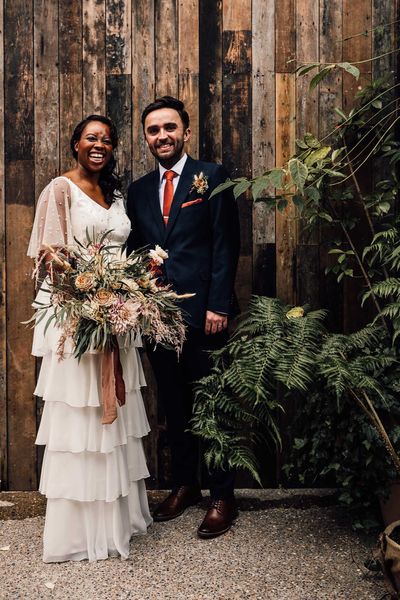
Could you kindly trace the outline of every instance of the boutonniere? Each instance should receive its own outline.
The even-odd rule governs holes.
[[[194,175],[192,185],[190,189],[190,192],[196,191],[197,193],[201,195],[205,193],[208,189],[208,177],[202,172],[199,173]]]

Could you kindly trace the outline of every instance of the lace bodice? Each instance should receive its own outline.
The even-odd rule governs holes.
[[[68,178],[62,176],[54,179],[48,184],[39,197],[35,218],[28,250],[28,255],[35,258],[43,248],[44,244],[55,246],[75,244],[74,237],[85,244],[87,236],[87,230],[92,239],[102,233],[112,230],[108,237],[110,241],[121,244],[125,242],[130,232],[131,227],[129,218],[126,214],[122,194],[115,193],[115,200],[108,210],[102,207],[93,200],[74,183]]]

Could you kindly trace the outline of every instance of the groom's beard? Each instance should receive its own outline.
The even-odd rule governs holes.
[[[168,141],[171,145],[171,150],[168,152],[160,151],[163,144],[158,144],[154,147],[149,146],[151,152],[156,159],[164,168],[169,169],[180,160],[184,153],[184,139],[178,140]]]

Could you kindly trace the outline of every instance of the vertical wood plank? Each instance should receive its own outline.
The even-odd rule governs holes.
[[[251,4],[247,1],[242,3],[237,0],[233,0],[229,3],[224,3],[223,24],[223,108],[222,115],[223,129],[222,133],[223,141],[223,156],[224,162],[232,177],[251,174],[251,79]],[[250,256],[252,252],[252,210],[247,199],[240,199],[239,204],[239,209],[242,227],[242,254]],[[239,28],[246,24],[246,29]]]
[[[296,64],[299,66],[305,63],[314,62],[318,62],[319,58],[319,3],[306,0],[297,0],[296,5]],[[309,83],[312,75],[306,75],[296,78],[296,108],[297,128],[296,135],[300,135],[302,132],[309,131],[318,136],[318,91],[309,92]]]
[[[132,13],[131,0],[107,0],[106,11],[106,78],[107,100],[107,114],[113,121],[117,128],[119,136],[119,143],[116,153],[119,171],[123,185],[123,190],[125,194],[132,175],[132,108],[131,91],[132,87],[131,68],[131,21]]]
[[[154,0],[136,0],[132,4],[132,97],[133,107],[132,128],[133,150],[133,179],[139,178],[154,168],[154,160],[147,148],[142,129],[141,114],[146,105],[154,100],[155,92],[155,34],[154,19],[155,11]]]
[[[178,30],[179,30],[179,70],[178,91],[179,99],[185,103],[185,107],[190,117],[191,138],[187,146],[188,153],[195,158],[198,158],[199,150],[199,0],[179,0]]]
[[[251,0],[232,0],[223,2],[223,32],[222,36],[223,76],[222,137],[223,162],[232,176],[251,176],[252,162],[252,133],[251,129],[252,121],[252,75]],[[252,291],[253,252],[252,229],[252,200],[248,197],[243,197],[238,200],[241,234],[241,248],[238,269],[235,286],[241,308],[246,310]],[[251,485],[249,477],[242,473],[236,484],[243,487]]]
[[[156,27],[155,31],[156,53],[156,96],[170,95],[176,97],[178,94],[178,48],[179,43],[178,38],[178,13],[177,0],[155,0],[155,11]]]
[[[342,0],[337,0],[333,3],[329,0],[320,0],[320,61],[323,63],[338,62],[342,62],[342,44],[341,40],[343,36],[342,31]],[[337,107],[341,108],[343,103],[342,88],[342,70],[336,69],[319,84],[319,126],[320,138],[324,137],[333,130],[337,122],[337,116],[334,110]]]
[[[296,277],[297,303],[302,304],[308,304],[314,308],[319,307],[319,232],[317,228],[310,229],[305,227],[305,223],[300,218],[298,222],[297,243],[298,241]],[[296,0],[296,64],[299,65],[312,62],[317,62],[319,58],[319,3],[306,0]],[[319,112],[318,99],[318,90],[309,91],[309,85],[312,75],[306,75],[296,78],[296,137],[302,137],[305,132],[310,132],[318,137],[318,116]]]
[[[200,156],[202,160],[222,162],[222,0],[200,0],[200,64],[199,87],[200,104],[199,111],[200,145]]]
[[[69,146],[69,142],[74,128],[82,119],[83,86],[82,73],[82,0],[75,0],[71,2],[59,2],[59,74],[60,96],[59,110],[60,114],[60,173],[64,172],[71,168],[74,162]]]
[[[223,4],[223,95],[222,121],[223,161],[232,177],[251,174],[252,143],[251,137],[251,0],[242,1],[233,0]],[[252,205],[248,198],[240,198],[238,202],[241,225],[241,252],[236,287],[242,309],[246,307],[251,292],[252,268]]]
[[[50,180],[59,174],[59,84],[58,61],[58,0],[40,0],[35,2],[34,25],[34,53],[35,59],[34,82],[35,97],[34,101],[35,145],[35,197],[37,198],[42,189],[47,185]]]
[[[36,428],[36,409],[32,395],[35,383],[35,364],[31,354],[31,336],[25,325],[20,323],[32,314],[33,286],[30,279],[31,261],[25,256],[33,218],[34,196],[34,118],[33,101],[34,97],[33,76],[33,11],[32,0],[14,0],[5,2],[4,24],[5,60],[5,179],[6,203],[7,312],[7,375],[9,451],[8,456],[9,488],[27,490],[36,488],[36,455],[34,443]]]
[[[351,37],[362,32],[368,32],[371,28],[371,0],[343,0],[343,37],[345,41],[343,43],[343,61],[354,62],[367,59],[371,57],[372,46],[371,41],[372,39],[371,32],[361,36]],[[372,67],[370,62],[356,65],[359,67],[361,74],[357,82],[354,77],[346,73],[343,76],[343,99],[344,107],[347,113],[352,108],[354,96],[359,86],[364,87],[371,79],[371,75]]]
[[[6,341],[7,337],[6,310],[6,223],[5,219],[6,211],[5,207],[4,170],[4,71],[3,67],[4,63],[4,2],[0,2],[0,9],[0,118],[0,490],[7,489],[8,481],[8,451],[7,447],[8,443],[7,412],[7,380],[6,376],[7,366],[7,348]]]
[[[276,283],[277,297],[286,303],[296,303],[296,284],[295,263],[296,241],[296,216],[293,204],[289,203],[284,212],[276,211],[276,250],[277,256],[276,275],[277,279]],[[276,166],[283,166],[294,152],[295,140],[295,75],[290,73],[276,73]]]
[[[83,112],[84,116],[91,114],[104,114],[106,109],[105,55],[105,0],[83,0]]]
[[[252,12],[252,145],[252,171],[254,177],[275,166],[275,77],[274,73],[275,63],[275,3],[268,0],[253,1]],[[253,204],[253,291],[257,294],[275,295],[275,212],[261,202]]]
[[[295,31],[295,0],[276,0],[275,18],[276,40],[276,73],[294,72],[295,68],[296,46]]]
[[[353,62],[372,58],[372,35],[370,31],[372,19],[372,0],[356,0],[358,1],[343,0],[343,60]],[[343,283],[343,328],[346,333],[354,331],[365,323],[365,312],[360,311],[358,303],[353,300],[362,292],[359,280],[354,278],[344,278]],[[343,106],[347,114],[354,105],[356,93],[360,87],[363,87],[371,81],[372,67],[371,61],[356,65],[360,68],[360,77],[358,81],[346,72],[343,76]],[[362,189],[368,189],[371,183],[371,172],[367,169],[356,173]],[[361,219],[361,225],[352,231],[352,236],[356,244],[364,237],[366,230],[362,222],[363,216],[360,207],[358,215]],[[365,35],[355,35],[365,31]],[[357,204],[354,209],[357,210]]]
[[[329,0],[320,0],[320,59],[321,63],[342,62],[342,0],[337,0],[333,3]],[[343,302],[343,291],[342,286],[338,285],[333,275],[324,276],[325,268],[332,265],[333,257],[327,253],[329,248],[323,235],[321,233],[321,242],[319,250],[320,270],[320,292],[319,297],[320,305],[328,310],[328,317],[329,329],[333,331],[340,331],[343,318],[342,310]],[[319,128],[320,138],[323,138],[333,131],[338,121],[338,117],[334,111],[335,107],[341,108],[343,104],[342,85],[342,71],[338,69],[330,73],[319,85]],[[338,231],[338,239],[342,236]],[[331,140],[327,139],[326,144]]]
[[[380,56],[392,50],[396,47],[394,43],[395,39],[395,24],[387,25],[394,22],[396,18],[396,2],[392,0],[372,0],[372,28],[374,29],[372,37],[373,56]],[[395,73],[396,69],[396,65],[397,53],[386,55],[372,63],[373,77],[377,78],[390,73]]]
[[[241,30],[251,30],[251,17],[252,13],[251,0],[243,0],[241,3],[237,0],[225,0],[223,3],[223,25],[225,31],[234,30],[240,31]]]

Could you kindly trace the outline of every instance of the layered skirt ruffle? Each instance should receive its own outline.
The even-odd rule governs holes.
[[[45,447],[39,490],[47,497],[43,561],[48,562],[88,559],[92,561],[114,556],[128,557],[131,535],[144,533],[152,521],[149,511],[144,479],[149,476],[141,439],[150,431],[140,389],[145,382],[137,347],[140,340],[125,348],[121,339],[120,354],[126,390],[126,404],[118,409],[118,418],[110,425],[101,425],[101,379],[100,375],[101,355],[95,352],[84,354],[79,363],[68,350],[61,362],[56,354],[60,331],[51,325],[44,334],[44,320],[36,326],[32,353],[43,358],[35,393],[44,399],[44,408],[36,443]]]

